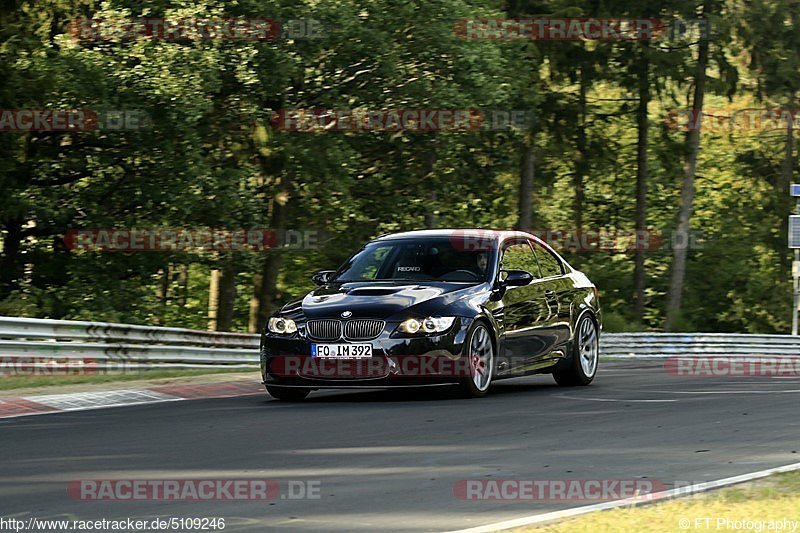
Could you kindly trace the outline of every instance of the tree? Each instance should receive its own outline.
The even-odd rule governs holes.
[[[686,155],[676,230],[678,235],[688,235],[691,228],[691,221],[695,190],[695,181],[698,154],[700,147],[700,134],[702,123],[703,106],[705,95],[706,77],[709,60],[709,39],[701,37],[699,41],[691,106],[692,117],[697,117],[696,123],[686,132]],[[676,246],[673,252],[673,260],[669,290],[665,331],[672,331],[676,324],[681,311],[688,246]],[[708,20],[715,7],[714,0],[705,0],[700,16],[700,20]]]

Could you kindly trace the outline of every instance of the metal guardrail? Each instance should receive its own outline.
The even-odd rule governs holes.
[[[657,359],[675,356],[723,356],[734,357],[757,356],[800,356],[800,337],[788,335],[772,335],[713,333],[618,333],[601,335],[601,355],[608,358]]]
[[[86,340],[110,342],[190,344],[212,347],[258,347],[258,336],[244,333],[212,332],[180,328],[162,327],[96,322],[6,317],[0,316],[0,338],[64,340]]]
[[[66,372],[90,369],[98,371],[137,371],[149,369],[185,369],[214,367],[227,368],[253,368],[258,362],[259,337],[252,334],[211,332],[186,329],[96,322],[0,317],[0,374],[19,371],[33,373],[35,369],[53,369]],[[617,333],[601,335],[601,356],[608,358],[633,359],[657,359],[675,356],[800,356],[800,338],[787,335],[767,335],[700,333]]]
[[[111,371],[137,371],[149,369],[182,369],[205,368],[211,366],[223,368],[253,368],[258,362],[259,335],[221,332],[211,332],[186,329],[96,322],[0,317],[0,373],[13,373],[25,375],[46,375],[49,369],[54,373],[83,373]]]

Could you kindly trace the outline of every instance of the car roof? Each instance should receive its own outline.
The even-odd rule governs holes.
[[[462,228],[460,229],[438,229],[418,230],[380,235],[374,241],[381,241],[399,239],[407,239],[431,237],[459,237],[489,239],[499,242],[514,238],[523,238],[541,242],[538,238],[533,235],[521,231],[509,230],[502,230],[475,228]]]

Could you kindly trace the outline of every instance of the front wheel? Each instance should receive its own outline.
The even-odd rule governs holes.
[[[595,323],[589,315],[585,315],[579,320],[570,349],[571,353],[569,359],[562,361],[553,373],[554,378],[559,386],[578,386],[590,384],[596,375],[599,359],[599,340]]]
[[[490,332],[485,324],[478,322],[472,329],[467,338],[465,355],[468,359],[470,376],[462,379],[460,388],[466,397],[484,397],[488,391],[493,375],[495,361],[493,344]]]
[[[267,385],[266,388],[269,394],[278,400],[283,401],[300,401],[306,398],[310,392],[310,389],[273,386]]]

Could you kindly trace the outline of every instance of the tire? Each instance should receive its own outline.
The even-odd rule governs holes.
[[[596,324],[589,314],[585,314],[580,318],[576,327],[573,340],[569,346],[570,357],[558,365],[553,373],[556,383],[561,386],[582,386],[589,385],[595,377],[599,363],[599,338]]]
[[[266,388],[268,393],[275,398],[280,401],[294,402],[304,400],[309,394],[311,389],[299,388],[295,388],[275,386],[268,386]]]
[[[471,398],[482,397],[486,395],[491,384],[496,363],[495,348],[490,330],[484,322],[476,321],[468,333],[463,355],[468,358],[471,377],[461,379],[460,384],[461,391],[465,397]]]

